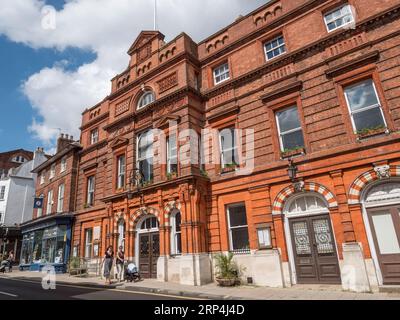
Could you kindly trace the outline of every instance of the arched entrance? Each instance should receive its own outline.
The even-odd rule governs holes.
[[[147,215],[138,221],[136,231],[137,231],[136,238],[136,263],[143,278],[157,278],[157,261],[160,255],[160,247],[159,224],[158,220],[155,216],[151,215]]]
[[[371,250],[372,257],[377,271],[378,280],[379,284],[400,284],[400,178],[392,178],[386,181],[378,180],[369,184],[362,192],[361,196],[361,200],[363,208],[363,217],[366,228],[367,235]]]
[[[285,219],[285,229],[289,258],[293,276],[292,281],[299,284],[316,284],[320,283],[333,284],[340,284],[341,282],[336,243],[329,214],[329,208],[325,198],[319,194],[314,192],[294,194],[285,202],[283,211]]]

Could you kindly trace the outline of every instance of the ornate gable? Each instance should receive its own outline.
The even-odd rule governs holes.
[[[180,119],[180,117],[176,115],[167,115],[163,117],[154,124],[154,128],[161,128],[169,125],[170,122],[174,122],[179,123]]]
[[[131,46],[128,51],[128,54],[131,55],[136,51],[141,48],[155,37],[159,37],[162,41],[164,39],[164,35],[158,31],[142,31]]]
[[[118,137],[114,139],[113,139],[110,144],[110,147],[113,148],[113,149],[125,144],[128,144],[129,140],[126,138]]]

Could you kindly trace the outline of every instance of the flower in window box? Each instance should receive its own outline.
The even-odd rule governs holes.
[[[167,180],[169,180],[176,179],[177,177],[177,172],[169,172],[171,173],[167,173],[166,176]]]
[[[361,130],[357,131],[358,140],[359,139],[361,139],[377,135],[384,134],[388,134],[389,132],[387,128],[384,126],[382,125],[380,126],[368,128],[365,128]]]
[[[305,154],[305,148],[302,146],[297,146],[297,147],[289,149],[285,149],[281,152],[281,156],[282,158],[286,158],[297,155],[304,154]]]
[[[222,169],[221,167],[221,173],[226,173],[235,171],[238,166],[236,163],[228,163],[230,164],[226,164]]]

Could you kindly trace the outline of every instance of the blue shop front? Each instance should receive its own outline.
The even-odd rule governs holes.
[[[26,270],[33,271],[41,271],[44,266],[50,265],[54,267],[57,273],[65,273],[67,269],[71,245],[71,232],[74,215],[71,213],[65,213],[47,216],[27,222],[21,225],[22,239],[22,245],[20,263],[19,269],[22,271]]]

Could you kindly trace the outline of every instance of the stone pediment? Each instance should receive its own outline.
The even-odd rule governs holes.
[[[115,139],[111,141],[110,146],[111,148],[115,148],[125,144],[128,144],[129,140],[130,139],[119,137],[115,138]]]
[[[159,128],[163,127],[168,126],[170,122],[174,122],[179,123],[180,119],[180,116],[174,115],[166,115],[160,119],[154,124],[154,128]]]
[[[148,42],[155,37],[159,37],[160,39],[164,39],[164,35],[158,31],[142,31],[131,46],[128,51],[128,54],[131,55],[137,50],[139,49]]]

